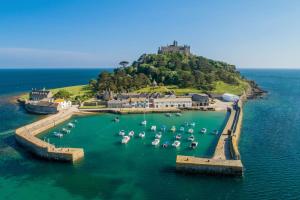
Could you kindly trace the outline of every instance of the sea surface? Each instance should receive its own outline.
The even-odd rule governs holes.
[[[162,114],[136,115],[121,115],[119,124],[112,121],[115,115],[105,114],[73,118],[69,121],[77,120],[76,127],[72,129],[70,134],[66,135],[61,139],[54,138],[52,133],[66,126],[67,122],[39,136],[59,146],[66,147],[82,147],[86,150],[84,160],[74,165],[40,160],[24,150],[16,144],[13,136],[15,128],[36,120],[37,116],[28,114],[11,100],[13,96],[41,87],[52,88],[87,83],[90,79],[98,77],[99,69],[53,69],[33,70],[16,69],[10,70],[0,70],[0,199],[42,199],[79,199],[219,199],[300,199],[300,100],[300,70],[263,70],[245,69],[241,70],[242,74],[248,78],[256,81],[261,87],[269,92],[266,98],[248,101],[245,106],[241,140],[239,145],[245,172],[243,177],[226,177],[192,176],[175,173],[174,168],[176,154],[183,154],[205,156],[211,156],[218,137],[210,133],[215,129],[221,130],[227,116],[225,112],[186,112],[180,117],[173,116],[169,118]],[[178,128],[185,122],[195,122],[195,136],[200,145],[195,151],[188,148],[187,133],[182,133],[183,138],[180,149],[155,147],[151,146],[151,142],[156,134],[149,130],[152,124],[158,127],[165,125],[169,128],[174,124]],[[121,145],[118,133],[122,128],[126,131],[134,130],[136,135],[141,131],[146,131],[146,139],[132,138],[127,145]],[[174,135],[168,131],[163,134],[162,141],[172,142]],[[209,132],[204,135],[200,135],[199,130],[205,126]],[[145,118],[149,122],[146,128],[139,123]]]

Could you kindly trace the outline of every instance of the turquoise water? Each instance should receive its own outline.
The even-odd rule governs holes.
[[[241,154],[245,169],[244,177],[238,178],[198,176],[189,176],[174,173],[174,167],[175,155],[181,153],[205,155],[211,155],[212,147],[216,140],[215,136],[207,134],[203,137],[198,134],[199,149],[192,151],[186,149],[187,143],[183,142],[182,147],[177,150],[173,148],[165,149],[153,147],[149,144],[152,140],[149,132],[144,140],[136,138],[131,140],[127,145],[119,145],[119,137],[115,134],[121,129],[139,131],[142,127],[137,124],[143,119],[143,115],[135,115],[121,116],[121,122],[117,124],[111,121],[114,115],[102,115],[83,117],[78,118],[78,123],[71,133],[60,140],[53,138],[47,133],[40,137],[49,137],[51,142],[64,146],[84,147],[86,154],[83,161],[73,166],[66,163],[55,163],[37,159],[16,145],[11,130],[36,118],[25,113],[22,108],[15,106],[8,101],[10,94],[24,91],[10,82],[9,76],[14,77],[17,72],[5,72],[5,79],[0,69],[0,89],[4,84],[6,88],[0,99],[0,156],[0,199],[130,199],[300,199],[300,139],[299,134],[300,114],[300,70],[242,70],[242,74],[257,81],[263,88],[269,91],[268,96],[264,99],[248,101],[244,108],[244,116],[240,147]],[[226,113],[194,113],[190,112],[180,117],[167,118],[163,115],[145,115],[150,123],[171,125],[180,123],[172,120],[197,121],[197,129],[203,126],[211,129],[222,124]],[[26,84],[30,88],[48,81],[35,75],[32,70],[32,80]],[[70,75],[78,72],[70,70],[65,75],[71,79]],[[81,71],[82,78],[91,76],[91,71],[87,72],[88,76]],[[172,140],[172,133],[167,133],[166,140]],[[87,82],[83,78],[79,80],[76,84]],[[56,74],[63,74],[57,70]],[[22,75],[18,78],[22,81]]]

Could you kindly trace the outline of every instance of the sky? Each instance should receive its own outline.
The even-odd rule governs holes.
[[[233,64],[239,67],[272,68],[300,68],[300,0],[294,0],[159,0],[0,0],[0,67],[116,67],[120,61],[125,60],[132,62],[144,53],[156,53],[159,46],[170,44],[173,40],[177,40],[179,44],[187,44],[191,46],[192,53],[213,59],[220,60]]]

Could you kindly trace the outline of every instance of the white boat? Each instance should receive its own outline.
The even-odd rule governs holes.
[[[128,135],[132,137],[134,136],[134,131],[130,131]]]
[[[121,143],[123,144],[127,144],[129,142],[130,138],[129,136],[123,136]]]
[[[141,123],[141,125],[147,126],[145,125],[147,125],[147,121],[145,120],[144,119]]]
[[[190,148],[194,149],[198,146],[198,142],[194,141],[190,144]]]
[[[74,123],[78,123],[78,121],[76,120],[74,120]]]
[[[184,132],[185,128],[184,130],[184,127],[180,127],[180,131],[183,132]]]
[[[175,132],[176,131],[176,127],[174,126],[172,126],[170,130],[170,131]]]
[[[65,133],[70,133],[71,131],[65,128],[62,128],[62,132]]]
[[[188,137],[189,142],[190,141],[194,141],[195,138],[194,135],[192,135]]]
[[[180,135],[182,134],[178,134],[175,136],[176,140],[180,140],[182,136]]]
[[[204,134],[208,131],[207,130],[206,128],[202,128],[200,132]]]
[[[160,142],[160,140],[156,138],[153,142],[152,140],[152,145],[157,146]]]
[[[139,133],[139,137],[144,138],[145,136],[145,132],[144,131]]]
[[[180,141],[176,140],[175,140],[172,145],[173,147],[178,148],[180,145]]]
[[[189,124],[191,125],[189,126],[193,126],[194,127],[195,126],[195,122],[193,122]]]
[[[125,132],[126,131],[123,130],[119,131],[119,135],[122,136],[126,135],[125,134]]]
[[[156,127],[157,128],[154,124],[152,127],[151,125],[151,131],[156,131]]]
[[[68,126],[70,128],[74,128],[76,126],[72,123],[68,123],[67,127]]]
[[[172,116],[171,113],[166,113],[166,114],[167,117],[171,117]]]
[[[218,130],[214,130],[213,134],[218,135],[219,134]]]
[[[155,137],[155,138],[159,139],[163,136],[162,135],[160,132],[156,134]]]
[[[194,131],[191,127],[189,130],[188,128],[188,133],[193,134],[194,132]]]
[[[120,121],[119,117],[115,117],[114,120],[115,122],[119,122]]]
[[[180,113],[176,113],[176,116],[181,116],[183,114]]]
[[[61,138],[63,137],[63,134],[58,132],[54,132],[54,134],[52,134],[56,137]]]

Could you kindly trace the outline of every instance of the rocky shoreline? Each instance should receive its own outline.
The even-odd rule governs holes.
[[[249,81],[250,87],[246,93],[246,98],[249,99],[254,99],[263,98],[268,92],[265,90],[264,90],[258,86],[258,84],[253,81]]]

